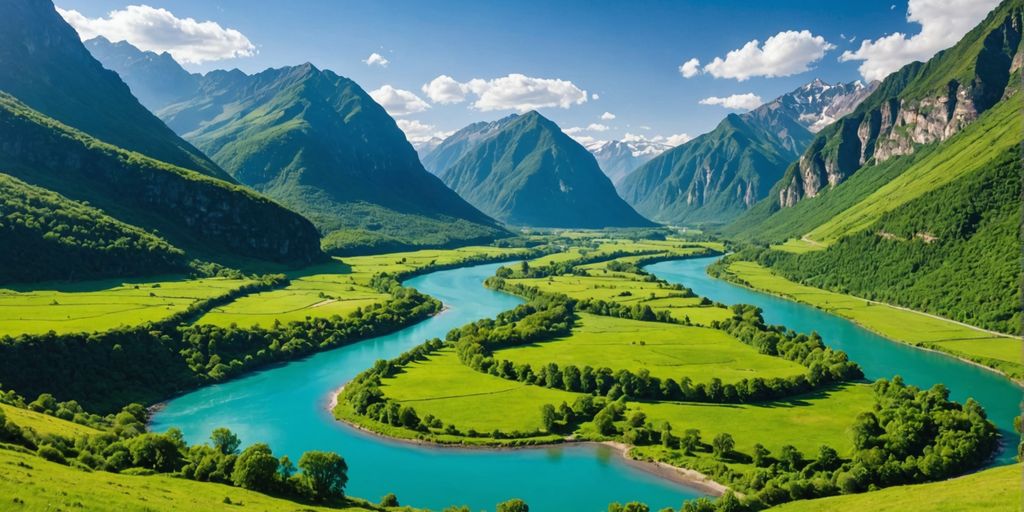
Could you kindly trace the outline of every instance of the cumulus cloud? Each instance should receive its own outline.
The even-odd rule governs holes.
[[[385,85],[370,92],[370,96],[386,110],[391,116],[402,116],[422,112],[431,106],[414,93],[410,91],[395,88],[390,85]]]
[[[464,101],[471,95],[477,97],[471,106],[479,111],[508,110],[524,111],[550,107],[569,108],[573,105],[585,103],[588,99],[588,93],[567,80],[529,77],[521,74],[510,74],[506,76],[493,79],[473,79],[467,82],[459,82],[447,75],[442,75],[423,85],[422,90],[433,101],[440,103],[458,103]]]
[[[740,110],[752,110],[764,103],[761,97],[752,93],[745,94],[736,94],[725,97],[710,97],[700,100],[699,103],[703,105],[718,105],[729,109]]]
[[[732,78],[743,81],[753,77],[779,77],[788,76],[808,71],[811,64],[821,59],[826,52],[836,48],[821,36],[816,36],[806,29],[802,31],[784,31],[768,38],[763,45],[756,39],[748,42],[741,48],[728,52],[725,58],[717,57],[711,62],[704,66],[703,71],[717,78]],[[682,66],[680,72],[685,73]],[[683,65],[689,64],[692,60]]]
[[[166,9],[140,5],[130,5],[123,9],[110,11],[106,17],[90,18],[75,10],[57,9],[58,13],[75,29],[84,41],[101,35],[114,42],[125,41],[145,51],[168,52],[179,62],[193,64],[232,58],[253,56],[258,50],[247,37],[237,30],[223,27],[214,21],[198,21],[192,18],[179,18]]]
[[[362,61],[368,66],[372,66],[387,67],[390,61],[378,53],[375,52]]]
[[[423,123],[417,120],[399,119],[395,121],[399,127],[405,134],[408,141],[414,144],[426,142],[434,138],[444,139],[455,132],[437,130],[436,126]]]
[[[684,78],[692,78],[700,73],[700,60],[696,58],[692,58],[679,66],[679,71]]]
[[[608,121],[616,119],[617,116],[615,114],[605,111],[600,117],[601,120]]]
[[[873,40],[863,40],[857,50],[843,52],[840,61],[863,61],[858,70],[866,80],[881,80],[904,65],[916,60],[926,61],[938,51],[952,46],[977,24],[998,4],[1000,0],[909,0],[907,21],[921,25],[921,32],[912,36],[898,32]]]

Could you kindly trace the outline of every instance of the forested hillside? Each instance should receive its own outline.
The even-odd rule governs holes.
[[[0,283],[37,281],[58,279],[65,280],[175,272],[185,270],[186,260],[184,252],[158,237],[112,218],[97,209],[0,173],[0,246],[7,248],[0,252]]]

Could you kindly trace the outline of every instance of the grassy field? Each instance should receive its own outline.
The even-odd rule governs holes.
[[[825,249],[825,245],[812,242],[808,239],[800,239],[792,238],[781,244],[770,245],[770,249],[777,250],[797,254],[802,254]]]
[[[783,445],[791,444],[811,457],[825,443],[845,455],[852,450],[852,439],[848,430],[859,413],[871,410],[874,403],[872,391],[867,384],[848,384],[842,386],[784,400],[757,404],[710,404],[665,402],[651,403],[629,402],[630,411],[643,411],[652,425],[659,426],[664,422],[669,422],[676,433],[692,428],[699,429],[705,442],[709,442],[715,435],[725,432],[731,434],[736,442],[736,450],[749,455],[755,443],[760,443],[776,454]]]
[[[47,512],[59,510],[84,510],[104,512],[120,512],[142,510],[157,512],[198,511],[220,511],[231,509],[271,512],[292,512],[298,510],[321,512],[377,510],[373,507],[356,505],[331,508],[290,501],[220,484],[200,482],[167,476],[130,476],[99,471],[88,472],[46,461],[36,456],[0,448],[0,509],[22,512]]]
[[[540,368],[551,361],[561,366],[572,364],[581,368],[588,365],[594,368],[609,367],[614,370],[625,369],[635,372],[646,368],[654,377],[680,379],[688,376],[696,383],[709,383],[714,376],[729,384],[745,378],[760,377],[766,378],[791,376],[806,373],[804,366],[783,359],[760,354],[753,348],[740,342],[724,331],[702,327],[630,320],[580,313],[580,318],[569,337],[497,351],[496,357],[519,363],[528,363],[534,368]]]
[[[51,283],[0,290],[0,335],[36,334],[54,331],[59,333],[105,331],[119,326],[136,325],[149,321],[156,321],[183,310],[195,302],[220,295],[252,282],[251,280],[215,278],[191,280],[171,277],[157,279],[125,281],[111,280],[76,283]]]
[[[504,432],[519,431],[529,432],[542,428],[540,410],[543,404],[558,405],[564,401],[571,404],[579,395],[573,393],[524,384],[477,372],[461,363],[453,350],[445,349],[432,356],[428,360],[409,364],[403,373],[382,382],[381,388],[386,396],[414,408],[420,417],[432,414],[446,424],[453,424],[464,432],[470,429],[486,434],[500,428]]]
[[[60,435],[65,437],[74,438],[83,435],[90,435],[99,433],[99,431],[90,427],[67,421],[48,415],[0,403],[0,408],[5,413],[7,420],[12,422],[21,427],[28,427],[43,435]]]
[[[884,512],[924,511],[971,512],[1020,511],[1022,507],[1022,491],[1021,478],[1023,467],[1018,464],[986,470],[951,480],[926,484],[894,487],[866,493],[795,502],[770,509],[774,512],[859,512],[863,511]]]
[[[393,275],[408,272],[412,272],[431,265],[448,265],[457,264],[470,258],[487,257],[496,259],[506,257],[511,258],[517,255],[525,254],[528,250],[516,248],[500,248],[485,246],[472,246],[455,249],[445,250],[426,250],[365,256],[347,257],[343,259],[344,263],[351,266],[353,274],[359,279],[367,279],[376,273],[385,272]]]
[[[1024,362],[1022,356],[1022,341],[1018,338],[992,334],[946,320],[920,313],[875,303],[847,295],[826,291],[792,282],[753,262],[734,262],[728,268],[728,272],[748,283],[754,288],[763,290],[814,306],[851,320],[888,338],[911,344],[926,346],[994,366],[1018,377],[1024,374]]]

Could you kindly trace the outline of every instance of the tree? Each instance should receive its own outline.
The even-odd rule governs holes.
[[[283,480],[288,480],[295,473],[296,469],[294,464],[286,454],[280,458],[279,463],[278,472]]]
[[[695,450],[701,445],[701,438],[700,431],[696,429],[689,429],[684,432],[683,436],[680,440],[680,446],[687,455],[692,455]]]
[[[224,455],[235,454],[237,453],[240,445],[240,441],[238,437],[228,429],[222,427],[214,430],[210,437],[214,447]]]
[[[713,438],[712,443],[713,454],[717,458],[722,459],[728,456],[735,446],[734,440],[730,434],[726,433],[720,433]]]
[[[298,465],[302,472],[303,478],[315,498],[326,500],[333,498],[339,498],[344,496],[344,488],[347,482],[347,465],[343,458],[337,454],[331,452],[315,451],[308,451],[301,456]]]
[[[150,469],[159,472],[172,472],[178,470],[182,465],[182,447],[176,442],[172,436],[166,434],[146,433],[129,440],[127,444],[134,466]]]
[[[272,488],[274,480],[279,468],[279,460],[273,456],[269,445],[258,443],[246,448],[237,459],[231,478],[234,485],[247,489],[265,492]]]
[[[529,512],[529,507],[522,499],[512,499],[498,504],[495,512]]]
[[[382,497],[380,504],[381,507],[396,507],[400,506],[397,497],[394,493],[389,493]]]
[[[836,450],[826,445],[822,445],[819,450],[819,454],[815,463],[815,468],[820,471],[833,471],[839,467],[842,462]]]
[[[541,408],[541,419],[543,428],[549,432],[553,432],[556,419],[557,419],[557,414],[555,408],[550,404],[544,404]]]
[[[791,445],[786,445],[781,448],[779,459],[790,471],[798,471],[803,461],[803,455],[798,449]]]
[[[757,443],[754,447],[753,458],[753,464],[757,467],[766,467],[769,465],[770,461],[769,462],[770,451],[761,444]]]

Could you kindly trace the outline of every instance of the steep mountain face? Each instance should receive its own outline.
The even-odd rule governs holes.
[[[116,72],[129,87],[134,95],[145,107],[154,112],[170,104],[183,101],[194,96],[199,86],[200,76],[188,73],[167,53],[157,54],[150,51],[141,51],[125,41],[112,42],[101,36],[84,42],[88,51],[108,69]]]
[[[341,255],[397,248],[487,242],[506,233],[492,219],[475,209],[421,167],[418,156],[392,118],[353,81],[307,64],[248,75],[236,70],[212,72],[201,78],[197,96],[158,110],[159,115],[240,181],[310,218],[324,234],[324,248]]]
[[[601,141],[586,145],[587,149],[593,154],[603,172],[612,180],[613,184],[618,185],[632,172],[645,163],[672,147],[666,144],[639,140],[614,140],[610,141]]]
[[[502,125],[475,143],[453,164],[440,174],[445,183],[467,200],[492,216],[509,224],[542,227],[587,228],[649,226],[653,224],[638,214],[616,195],[612,184],[599,168],[595,159],[587,150],[567,135],[554,123],[534,111],[523,115],[499,121]]]
[[[828,84],[819,79],[815,80],[790,93],[784,95],[772,101],[769,105],[775,105],[807,128],[811,133],[816,133],[852,111],[869,95],[878,87],[878,81],[866,85],[860,81],[846,83]]]
[[[816,87],[805,86],[745,114],[730,114],[713,130],[656,157],[625,178],[617,188],[621,196],[641,213],[657,221],[676,224],[717,224],[726,223],[763,198],[789,165],[813,137],[804,124],[815,122],[806,117],[802,123],[799,119],[802,111],[792,105],[810,105]]]
[[[893,157],[912,154],[920,146],[949,139],[1006,96],[1010,76],[1020,65],[1019,47],[1021,40],[1022,21],[1020,9],[1006,2],[955,46],[933,57],[927,64],[913,63],[888,77],[878,89],[852,113],[821,133],[795,166],[786,173],[777,192],[778,207],[790,207],[807,197],[814,197],[827,188],[833,188],[868,163],[880,164]]]
[[[16,97],[33,109],[106,142],[176,165],[229,181],[233,181],[226,173],[194,147],[180,138],[137,101],[115,72],[104,69],[82,44],[75,30],[63,20],[48,0],[10,0],[0,5],[0,89]]]
[[[504,118],[490,122],[478,122],[467,126],[451,135],[422,157],[424,167],[433,174],[438,175],[450,167],[476,145],[481,141],[494,134],[516,119],[519,115],[513,114]]]
[[[7,94],[0,93],[0,170],[32,185],[55,192],[73,201],[86,202],[118,221],[155,233],[194,257],[230,261],[234,258],[250,258],[289,264],[306,264],[321,258],[318,233],[309,221],[271,201],[237,185],[112,146],[36,112]],[[97,218],[97,232],[104,219]]]

